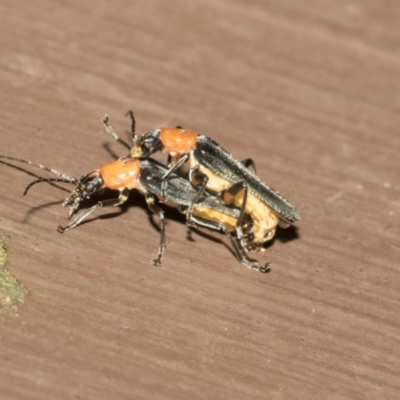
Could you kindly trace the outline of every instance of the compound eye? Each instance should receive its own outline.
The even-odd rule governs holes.
[[[100,176],[89,174],[89,175],[84,176],[81,180],[81,185],[79,191],[81,197],[88,197],[98,190],[102,185],[102,180]]]
[[[162,144],[160,139],[157,133],[150,133],[152,134],[147,134],[143,136],[141,141],[140,142],[140,147],[142,150],[144,158],[160,150],[162,150]]]
[[[85,187],[85,192],[86,190],[87,194],[92,194],[94,192],[95,188],[95,187],[93,183],[88,183]]]
[[[144,154],[149,155],[153,153],[154,145],[154,140],[151,138],[144,140],[141,145],[142,150]]]

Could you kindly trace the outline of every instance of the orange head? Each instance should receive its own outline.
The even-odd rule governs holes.
[[[64,200],[63,205],[64,207],[70,204],[69,217],[71,217],[78,208],[80,204],[84,199],[88,199],[100,190],[105,188],[113,190],[134,189],[138,187],[138,178],[140,174],[140,168],[139,161],[135,159],[128,158],[117,160],[103,165],[98,169],[90,173],[83,176],[77,183],[77,185],[70,195]]]

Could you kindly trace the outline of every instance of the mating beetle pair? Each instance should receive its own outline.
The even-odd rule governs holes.
[[[263,250],[264,243],[272,239],[278,225],[285,228],[300,219],[298,211],[292,204],[258,178],[255,174],[255,167],[252,159],[247,159],[242,162],[237,161],[214,141],[206,136],[185,130],[181,127],[173,128],[161,128],[138,137],[135,133],[135,120],[132,112],[129,112],[132,122],[132,131],[133,147],[130,146],[117,135],[108,123],[108,116],[103,120],[109,133],[118,141],[130,150],[130,155],[135,158],[148,157],[154,153],[160,151],[167,153],[170,159],[169,170],[163,177],[163,191],[164,191],[172,174],[184,163],[189,162],[189,180],[198,190],[189,209],[189,216],[196,203],[206,191],[218,196],[225,205],[232,205],[240,210],[236,225],[237,236],[244,251],[253,250]],[[249,217],[252,223],[252,227],[247,233],[243,233],[243,223],[245,216]]]
[[[69,219],[77,211],[82,201],[105,189],[117,190],[121,193],[117,199],[101,201],[79,215],[70,224],[57,228],[62,233],[77,226],[90,214],[98,208],[106,206],[118,206],[126,201],[130,190],[137,189],[145,195],[147,203],[151,211],[159,215],[161,235],[158,256],[152,263],[159,266],[166,245],[165,232],[164,213],[161,208],[155,205],[155,197],[169,205],[175,206],[183,213],[187,215],[187,224],[191,226],[202,226],[224,232],[228,237],[240,262],[248,267],[264,272],[268,269],[268,264],[262,265],[247,258],[244,252],[262,248],[262,244],[273,237],[278,224],[285,226],[299,219],[297,210],[277,193],[263,183],[243,164],[238,162],[211,139],[186,131],[181,128],[160,129],[138,137],[135,133],[135,120],[131,111],[133,146],[130,146],[115,133],[108,122],[108,116],[102,120],[111,135],[130,150],[130,154],[116,161],[103,165],[98,169],[84,176],[79,180],[71,176],[29,161],[5,156],[0,157],[8,160],[22,162],[55,174],[59,178],[38,179],[27,186],[24,195],[34,183],[60,181],[75,184],[75,188],[65,200],[62,206],[70,206]],[[147,157],[158,150],[163,150],[171,156],[172,162],[168,168]],[[190,161],[189,181],[177,173],[177,169],[188,160]],[[232,237],[231,232],[236,232],[239,242],[239,246]]]

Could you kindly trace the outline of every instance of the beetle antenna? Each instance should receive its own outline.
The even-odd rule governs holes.
[[[1,155],[0,154],[0,158],[12,161],[20,162],[29,165],[46,171],[56,175],[66,182],[71,182],[69,183],[77,184],[79,181],[75,178],[74,177],[64,173],[62,173],[54,169],[46,167],[40,164],[34,163],[30,161],[22,159],[7,156]]]
[[[27,185],[27,186],[24,191],[23,196],[24,196],[27,194],[31,187],[38,183],[45,182],[57,182],[72,183],[72,184],[76,183],[69,180],[58,178],[40,178],[36,180]]]
[[[137,136],[135,132],[136,128],[136,121],[132,110],[129,110],[126,114],[126,116],[130,115],[129,116],[131,120],[131,134],[133,142],[135,143],[137,139]]]

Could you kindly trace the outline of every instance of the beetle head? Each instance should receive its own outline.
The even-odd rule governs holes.
[[[80,203],[85,199],[89,199],[91,196],[102,188],[103,182],[102,178],[99,171],[95,171],[81,177],[75,188],[71,193],[70,196],[65,199],[63,203],[63,207],[70,206],[69,213],[69,219],[76,212],[79,207]]]
[[[147,158],[152,154],[159,151],[163,150],[163,146],[162,142],[160,138],[160,129],[144,134],[136,138],[134,145],[131,150],[131,156],[137,158],[142,158],[140,157]]]

